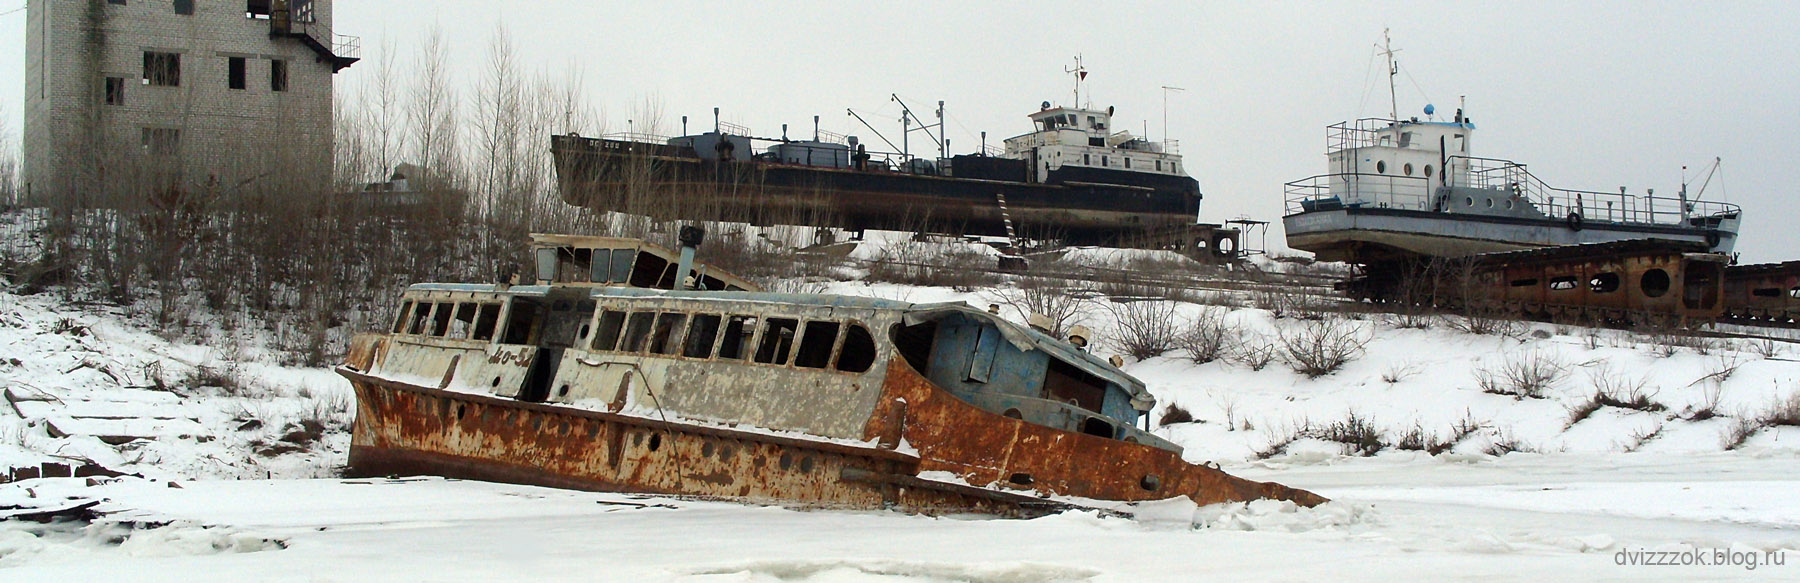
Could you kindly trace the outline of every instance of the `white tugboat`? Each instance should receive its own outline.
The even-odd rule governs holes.
[[[1702,244],[1707,251],[1729,254],[1733,248],[1742,213],[1730,203],[1694,200],[1684,185],[1676,197],[1656,196],[1648,189],[1642,194],[1570,190],[1550,187],[1516,161],[1472,156],[1471,143],[1476,127],[1460,106],[1448,120],[1434,119],[1435,107],[1426,105],[1426,119],[1372,118],[1334,124],[1327,128],[1329,173],[1286,184],[1287,213],[1283,220],[1289,247],[1313,252],[1322,260],[1369,264],[1423,257],[1457,257],[1544,247],[1652,239]],[[1390,81],[1398,70],[1388,49]]]

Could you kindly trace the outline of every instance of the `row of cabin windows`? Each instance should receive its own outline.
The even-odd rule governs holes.
[[[1092,165],[1092,156],[1088,153],[1083,153],[1083,165]],[[1100,158],[1102,167],[1110,167],[1110,158],[1103,154]],[[1163,161],[1158,158],[1155,162],[1155,169],[1161,172],[1164,168]],[[1169,167],[1170,172],[1178,173],[1178,163],[1174,162],[1170,162]],[[1124,168],[1128,169],[1132,168],[1132,159],[1128,157],[1124,159]]]
[[[1413,163],[1405,163],[1403,166],[1403,175],[1410,176],[1414,175],[1415,169]],[[1428,164],[1423,166],[1423,173],[1424,177],[1428,178],[1432,177],[1434,173],[1434,167]],[[1378,174],[1385,174],[1387,171],[1387,166],[1385,161],[1377,161],[1376,169]]]
[[[820,369],[831,367],[844,372],[861,373],[871,369],[876,353],[873,337],[863,325],[827,320],[805,320],[790,318],[672,312],[602,310],[590,345],[593,350],[658,355],[676,355],[695,359],[750,360],[757,363]],[[395,333],[484,341],[493,340],[502,304],[495,302],[434,302],[405,300],[391,330]],[[509,342],[523,340],[509,328]]]
[[[173,52],[145,51],[143,55],[143,64],[141,84],[150,86],[177,87],[181,86],[182,54]],[[247,90],[248,57],[227,57],[227,85],[230,90]],[[289,75],[288,60],[270,59],[269,90],[275,92],[286,92],[289,86]],[[107,105],[125,105],[124,77],[106,77],[104,81],[104,98]]]
[[[403,302],[391,332],[458,339],[492,340],[498,321],[501,304],[496,302],[436,302],[407,300]]]
[[[866,372],[873,364],[876,352],[873,337],[863,325],[829,320],[802,320],[795,318],[676,312],[602,310],[591,344],[592,350],[657,355],[677,355],[695,359],[743,360],[747,358],[756,363],[822,369],[830,367],[840,371],[856,373]]]

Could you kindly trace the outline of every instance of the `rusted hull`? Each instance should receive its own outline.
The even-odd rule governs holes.
[[[988,412],[963,401],[929,382],[901,359],[891,360],[882,402],[865,430],[870,438],[890,443],[901,437],[919,451],[920,471],[949,471],[973,485],[1016,488],[1040,494],[1122,501],[1160,500],[1185,495],[1200,505],[1268,499],[1288,500],[1308,507],[1327,501],[1317,494],[1277,484],[1240,479],[1217,469],[1185,462],[1178,453],[1145,445],[1055,429]]]
[[[1052,495],[1119,501],[1140,501],[1186,496],[1201,504],[1273,498],[1314,506],[1325,499],[1307,491],[1232,477],[1216,469],[1184,462],[1175,452],[1030,424],[981,410],[936,387],[899,359],[893,360],[883,391],[883,401],[865,432],[882,447],[860,447],[467,394],[410,385],[339,368],[354,385],[358,400],[349,471],[354,476],[435,475],[573,489],[694,496],[760,503],[843,509],[890,509],[927,513],[977,512],[1013,516],[1030,516],[1069,507],[1040,499]],[[948,471],[973,487],[918,479],[923,471]],[[919,452],[916,457],[892,449],[902,438]]]
[[[918,459],[888,450],[850,446],[515,401],[407,385],[341,368],[339,372],[351,380],[359,399],[348,473],[355,476],[431,475],[584,490],[676,495],[834,509],[893,509],[929,513],[974,512],[1026,517],[1060,509],[1059,505],[1017,495],[908,481],[917,471]]]

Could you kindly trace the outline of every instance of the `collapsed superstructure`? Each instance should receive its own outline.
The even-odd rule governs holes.
[[[1189,497],[1199,504],[1272,498],[1312,505],[1324,500],[1309,492],[1241,479],[1182,460],[1180,448],[1137,426],[1155,403],[1141,382],[1068,342],[961,304],[921,304],[857,297],[762,292],[740,279],[693,263],[690,246],[681,254],[636,240],[539,235],[536,284],[419,284],[409,287],[389,332],[356,337],[341,374],[353,381],[359,402],[349,468],[358,475],[433,474],[584,489],[697,496],[832,508],[892,508],[920,512],[991,512],[1018,516],[1067,506],[1044,497],[1128,501]],[[683,242],[697,243],[698,234],[684,229]]]

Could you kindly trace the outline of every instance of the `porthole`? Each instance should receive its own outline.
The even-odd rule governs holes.
[[[1385,174],[1386,168],[1385,161],[1378,161],[1377,164],[1376,169],[1378,173]]]
[[[1486,197],[1485,202],[1486,207],[1491,209],[1494,206],[1493,201],[1491,198],[1487,198]]]
[[[1465,201],[1466,206],[1471,207],[1473,207],[1473,198],[1471,197],[1467,197],[1466,196]]]
[[[1663,296],[1670,290],[1672,281],[1668,272],[1660,268],[1653,268],[1646,271],[1641,275],[1639,285],[1641,291],[1646,297],[1655,298]]]
[[[1429,177],[1433,176],[1434,171],[1433,166],[1428,164],[1423,167],[1423,172],[1425,177]]]
[[[1154,492],[1160,488],[1160,478],[1154,474],[1146,474],[1140,481],[1140,487],[1147,492]]]
[[[1509,210],[1514,209],[1514,202],[1510,199],[1505,200],[1505,208]]]
[[[1412,163],[1406,163],[1403,167],[1403,171],[1405,175],[1409,176],[1413,175],[1414,170]]]

